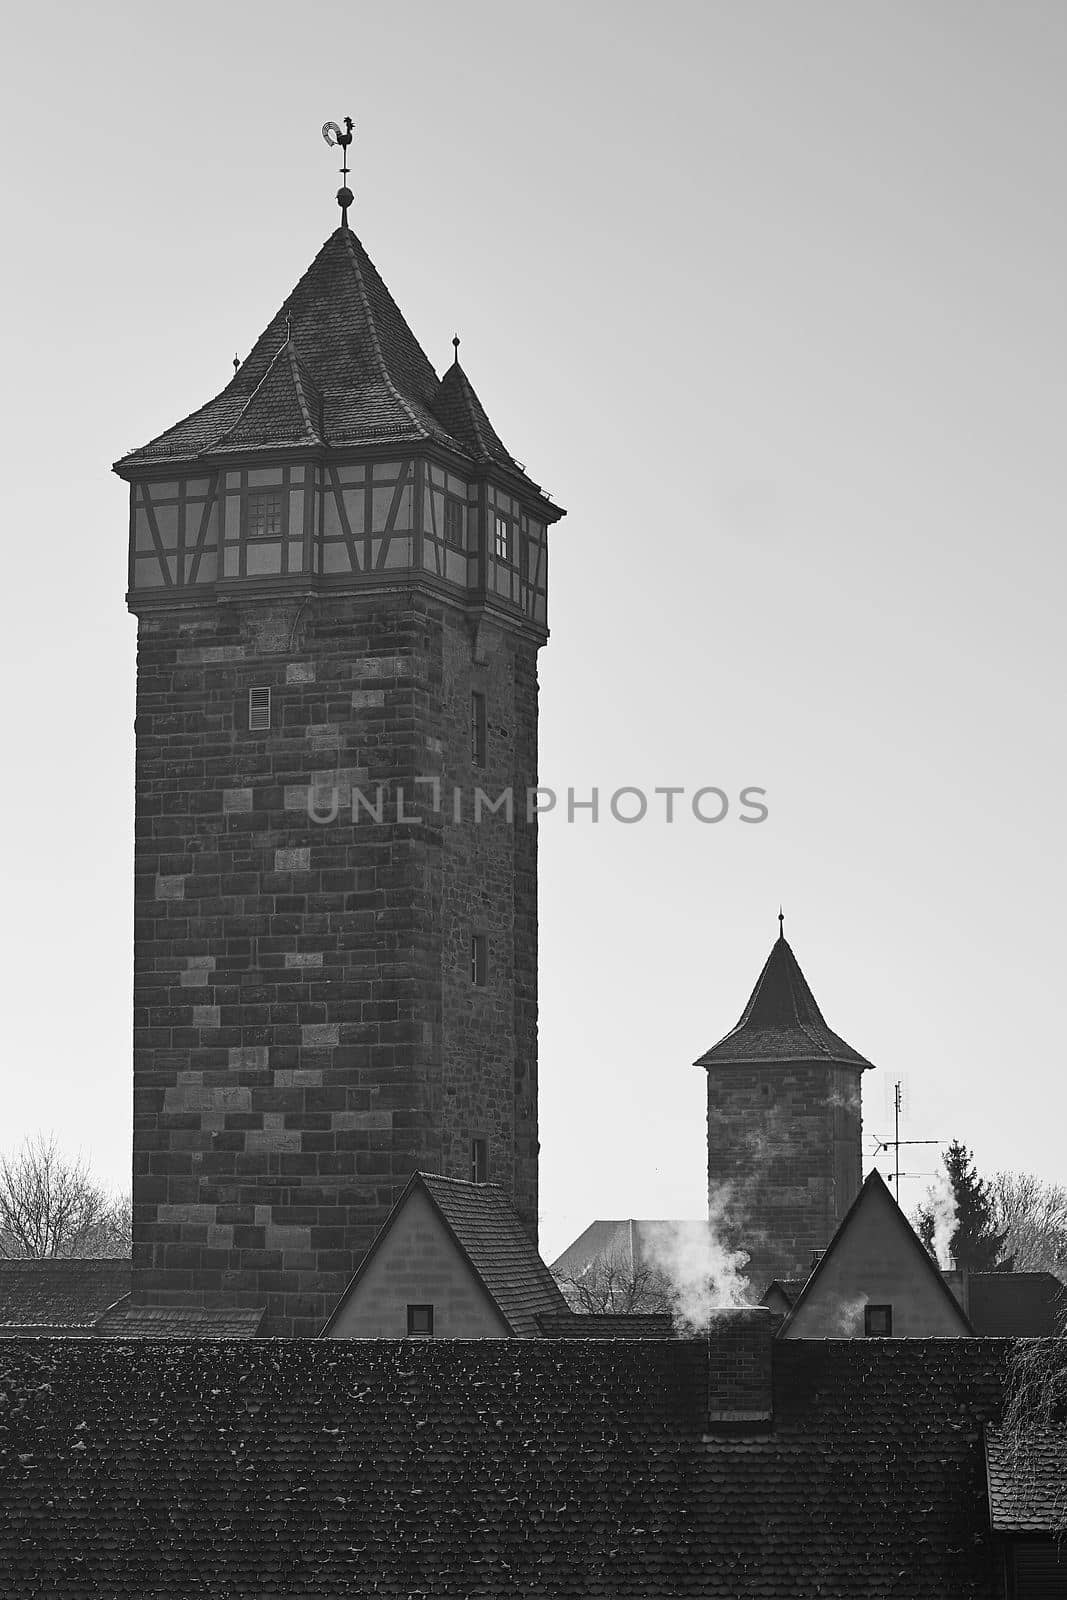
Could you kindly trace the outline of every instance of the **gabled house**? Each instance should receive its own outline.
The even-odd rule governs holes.
[[[431,1337],[458,1339],[540,1337],[538,1314],[570,1315],[563,1295],[522,1225],[509,1197],[499,1186],[416,1172],[410,1179],[321,1333],[329,1339]]]
[[[880,1174],[873,1170],[786,1315],[778,1337],[785,1339],[849,1339],[859,1337],[899,1337],[920,1338],[973,1335],[968,1318],[891,1194]]]

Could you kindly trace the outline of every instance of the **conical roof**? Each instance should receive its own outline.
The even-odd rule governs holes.
[[[784,934],[777,939],[759,977],[737,1026],[695,1063],[709,1068],[717,1065],[798,1062],[834,1062],[865,1069],[873,1065],[829,1028]]]
[[[501,442],[464,375],[442,384],[357,236],[342,225],[330,237],[224,389],[209,403],[116,463],[117,470],[290,445],[333,447],[435,443],[465,458],[492,461],[526,478]]]

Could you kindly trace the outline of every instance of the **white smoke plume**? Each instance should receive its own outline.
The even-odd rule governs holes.
[[[933,1244],[939,1268],[949,1270],[953,1265],[950,1246],[958,1225],[958,1215],[955,1195],[947,1173],[940,1169],[927,1193],[927,1205],[933,1220]]]
[[[706,1331],[716,1311],[751,1304],[750,1286],[743,1272],[750,1258],[744,1250],[733,1250],[720,1234],[724,1208],[712,1202],[709,1222],[664,1222],[646,1224],[642,1231],[643,1253],[668,1283],[675,1330],[683,1337]]]
[[[854,1298],[842,1297],[834,1301],[826,1308],[830,1318],[830,1338],[846,1338],[857,1337],[863,1334],[863,1313],[868,1302],[865,1294],[861,1293]]]

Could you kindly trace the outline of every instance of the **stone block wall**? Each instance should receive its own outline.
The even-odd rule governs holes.
[[[758,1297],[773,1278],[807,1278],[813,1250],[824,1250],[858,1192],[861,1180],[861,1115],[859,1070],[828,1064],[770,1063],[739,1066],[716,1066],[708,1075],[708,1167],[710,1212],[733,1247],[745,1249],[751,1257],[745,1274]]]
[[[502,628],[484,665],[463,611],[443,601],[400,589],[390,594],[198,605],[141,616],[138,658],[134,1086],[134,1295],[152,1304],[267,1305],[266,1334],[316,1335],[410,1173],[418,1167],[467,1177],[472,1136],[489,1137],[493,1180],[513,1184],[524,1216],[536,1218],[536,968],[536,913],[532,829],[454,819],[444,800],[470,754],[470,689],[477,678],[489,690],[491,789],[503,780],[525,788],[536,761],[536,645],[518,631]],[[488,986],[472,994],[467,920],[479,916],[492,946]],[[248,731],[248,690],[271,688],[271,728]],[[380,785],[383,820],[351,820],[354,789],[375,802]],[[435,801],[425,776],[441,780],[441,807]]]

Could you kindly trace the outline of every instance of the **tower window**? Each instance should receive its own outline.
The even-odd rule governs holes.
[[[267,538],[280,538],[282,534],[282,513],[280,492],[274,491],[252,493],[248,498],[246,524],[247,534],[250,539]]]
[[[269,687],[253,687],[249,689],[248,710],[248,726],[250,731],[260,731],[271,728],[271,691]]]
[[[409,1304],[407,1306],[407,1333],[409,1337],[433,1337],[434,1329],[434,1304]]]
[[[474,1138],[471,1142],[470,1178],[473,1183],[488,1183],[489,1167],[489,1157],[488,1140],[484,1138]]]
[[[445,498],[445,540],[450,547],[461,550],[465,548],[464,523],[465,506],[462,501],[451,496]]]
[[[892,1335],[892,1304],[868,1304],[864,1310],[864,1333],[866,1337],[888,1337]]]
[[[477,986],[485,986],[487,982],[488,962],[487,936],[483,933],[473,933],[471,939],[471,982]]]
[[[495,553],[498,560],[509,563],[512,561],[512,528],[509,519],[497,512],[495,520]]]
[[[486,699],[483,693],[476,691],[471,692],[471,741],[472,761],[477,766],[484,766],[486,757]]]

